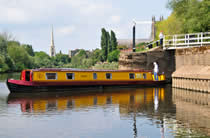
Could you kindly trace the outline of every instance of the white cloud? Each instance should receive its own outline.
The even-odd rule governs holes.
[[[26,23],[32,21],[42,21],[46,19],[46,17],[49,19],[57,16],[69,13],[71,13],[71,11],[74,11],[74,15],[77,14],[86,15],[84,16],[89,16],[91,15],[93,17],[97,15],[105,15],[105,13],[107,13],[111,12],[112,7],[110,4],[101,2],[97,2],[90,0],[38,0],[0,0],[0,21],[8,23]]]
[[[56,32],[60,35],[70,35],[75,31],[76,27],[72,25],[68,26],[63,26],[56,29]]]
[[[28,15],[21,9],[16,8],[4,7],[0,7],[0,21],[4,23],[24,23],[28,21]]]
[[[107,3],[106,1],[106,3],[100,2],[101,3],[94,1],[94,2],[90,0],[63,0],[64,3],[62,4],[66,4],[70,6],[76,10],[80,13],[84,15],[93,15],[91,16],[95,15],[104,14],[106,12],[111,10],[112,9],[112,5]]]
[[[99,3],[91,3],[86,6],[88,7],[81,7],[81,13],[85,14],[86,15],[104,15],[106,12],[111,10],[111,5]]]
[[[121,16],[115,15],[114,15],[110,17],[110,22],[113,23],[119,23],[121,20]]]

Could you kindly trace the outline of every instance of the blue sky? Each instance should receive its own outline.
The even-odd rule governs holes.
[[[166,8],[167,0],[130,0],[132,1],[124,0],[0,0],[0,32],[9,32],[21,43],[31,44],[35,51],[44,51],[49,53],[51,28],[53,24],[54,30],[54,36],[56,51],[61,51],[68,54],[68,50],[72,50],[78,48],[89,49],[89,50],[101,47],[100,46],[101,28],[103,27],[108,31],[112,29],[116,34],[117,38],[131,38],[132,34],[131,29],[133,20],[146,21],[151,21],[152,16],[156,16],[157,20],[162,14],[166,19],[170,14],[170,10]],[[147,24],[148,25],[137,25],[137,38],[145,38],[149,37],[150,29],[151,25]]]

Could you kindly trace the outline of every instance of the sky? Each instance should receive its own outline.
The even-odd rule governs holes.
[[[0,0],[0,32],[7,32],[13,35],[14,38],[22,44],[32,44],[34,51],[43,51],[49,53],[51,38],[51,31],[53,25],[54,35],[54,40],[56,52],[63,51],[61,52],[67,54],[69,50],[80,49],[92,50],[100,47],[101,28],[104,28],[108,31],[112,30],[115,32],[118,39],[123,39],[132,38],[132,28],[133,20],[140,21],[151,21],[153,15],[157,20],[161,16],[168,17],[171,12],[166,6],[168,0],[96,0]],[[143,25],[137,24],[136,29],[137,27],[136,34],[137,38],[148,38],[151,32],[151,24],[145,24]]]

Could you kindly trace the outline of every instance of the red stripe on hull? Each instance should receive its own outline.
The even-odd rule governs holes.
[[[83,85],[81,86],[96,85],[129,85],[146,84],[162,84],[166,81],[112,81],[114,80],[110,81],[73,81],[65,82],[67,81],[63,82],[35,82],[19,80],[8,80],[8,83],[10,83],[22,86],[63,86],[61,85],[66,86],[78,86]]]
[[[77,91],[80,89],[91,89],[95,87],[97,87],[101,88],[101,86],[106,87],[125,87],[138,86],[136,87],[158,86],[165,83],[165,81],[80,81],[62,82],[34,82],[19,80],[8,80],[7,83],[8,89],[9,87],[10,92],[15,93],[25,93],[44,92],[50,92],[57,91],[68,92],[72,90],[73,89]]]

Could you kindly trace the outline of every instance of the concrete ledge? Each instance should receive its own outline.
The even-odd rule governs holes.
[[[192,65],[185,65],[183,66],[178,69],[172,74],[172,78],[178,77],[179,78],[184,78],[195,79],[210,80],[210,66],[193,65]]]

